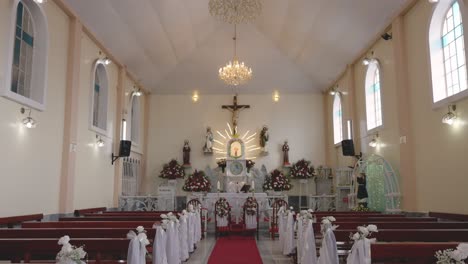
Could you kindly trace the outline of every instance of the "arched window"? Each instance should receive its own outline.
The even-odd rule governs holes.
[[[140,97],[138,96],[132,96],[131,113],[131,139],[132,143],[137,145],[139,144],[140,126]]]
[[[107,116],[108,94],[108,81],[107,72],[104,64],[101,60],[97,60],[94,68],[93,75],[91,103],[92,108],[91,111],[91,128],[97,132],[104,134],[106,134],[107,130]]]
[[[468,95],[467,86],[467,80],[466,57],[464,45],[465,39],[463,28],[462,9],[462,3],[458,1],[442,0],[436,5],[431,21],[429,35],[429,43],[431,63],[433,102],[441,104],[445,101],[453,101]]]
[[[382,113],[381,94],[380,73],[380,69],[379,64],[377,60],[372,60],[368,66],[365,82],[365,88],[366,108],[367,126],[367,130],[374,129],[382,125]]]
[[[341,98],[339,93],[336,93],[334,97],[333,108],[333,119],[334,139],[334,143],[336,144],[340,143],[343,139],[342,110]]]
[[[45,109],[45,93],[47,69],[47,53],[48,39],[47,24],[45,16],[40,6],[32,0],[18,0],[14,2],[11,19],[12,28],[10,45],[11,54],[6,69],[7,83],[3,91],[2,95],[20,103],[41,110]]]

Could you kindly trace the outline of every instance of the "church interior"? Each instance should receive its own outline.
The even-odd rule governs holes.
[[[0,186],[0,262],[172,264],[187,263],[262,263],[269,264],[468,263],[468,176],[465,165],[468,146],[468,86],[464,30],[468,22],[468,1],[462,0],[96,0],[0,0],[0,168],[4,169]]]

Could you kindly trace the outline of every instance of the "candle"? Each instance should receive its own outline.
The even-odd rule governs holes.
[[[220,185],[220,181],[218,179],[217,184],[217,189],[220,190],[221,189]]]

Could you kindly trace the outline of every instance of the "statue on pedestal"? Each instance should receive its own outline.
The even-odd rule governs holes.
[[[213,153],[213,143],[214,137],[213,139],[213,134],[210,127],[207,127],[207,129],[205,137],[205,144],[203,148],[204,153],[210,154]]]
[[[260,136],[260,145],[262,154],[266,155],[267,153],[268,155],[267,143],[269,139],[268,128],[266,125],[264,125],[261,131]]]
[[[283,157],[283,166],[288,166],[290,165],[289,158],[289,149],[288,142],[287,139],[284,143],[283,147],[282,145]]]
[[[183,162],[184,166],[190,166],[190,153],[191,149],[189,145],[189,141],[187,140],[184,141],[183,154]]]

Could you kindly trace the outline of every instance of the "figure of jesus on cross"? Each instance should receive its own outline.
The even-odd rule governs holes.
[[[237,93],[233,98],[233,104],[231,105],[222,105],[222,109],[226,109],[230,111],[232,114],[232,123],[234,132],[233,133],[234,135],[237,134],[237,127],[238,123],[239,113],[241,110],[250,108],[250,105],[238,105],[237,102]]]

